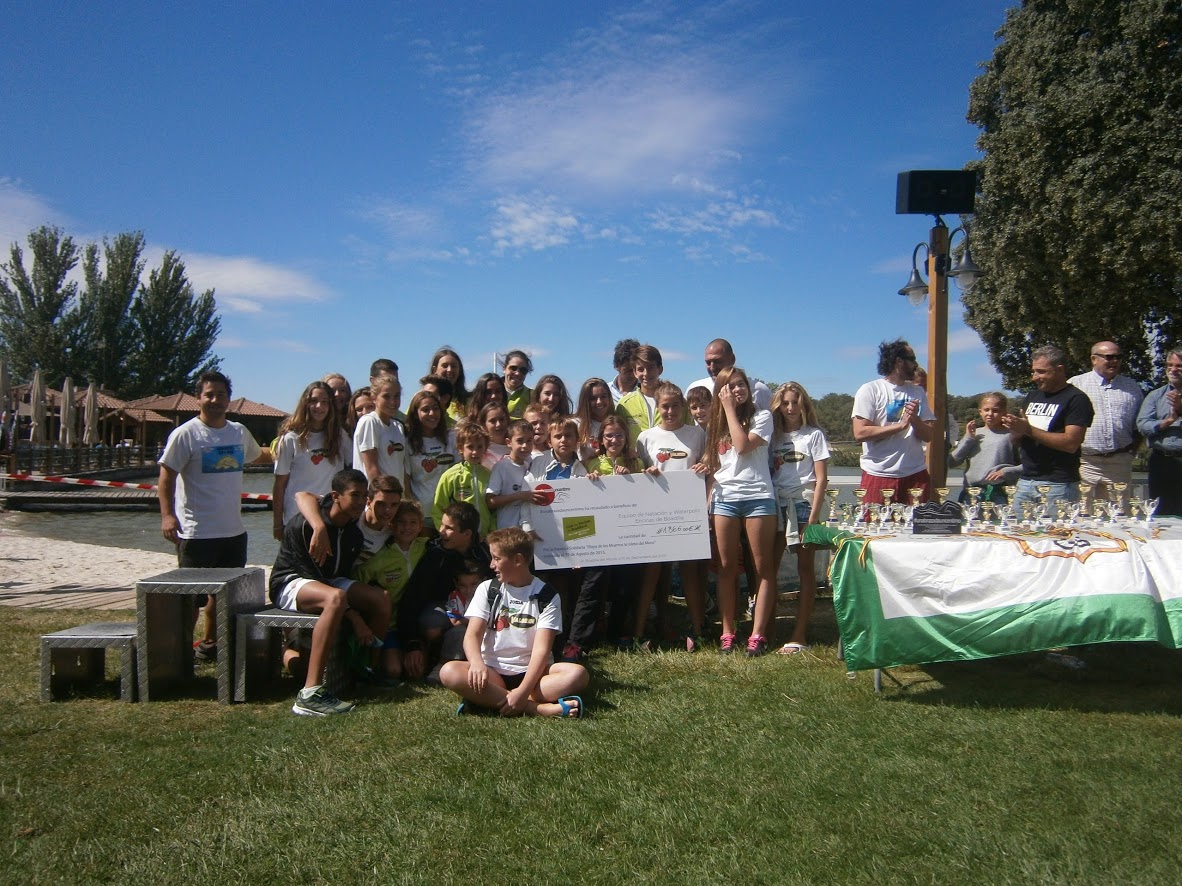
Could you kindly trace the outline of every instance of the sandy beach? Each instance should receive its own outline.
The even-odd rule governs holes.
[[[113,609],[134,610],[136,606],[135,581],[176,568],[176,558],[168,554],[71,542],[17,534],[0,528],[0,605],[42,608]]]

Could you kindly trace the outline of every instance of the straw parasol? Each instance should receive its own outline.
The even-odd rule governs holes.
[[[59,409],[59,442],[62,447],[71,448],[75,445],[75,398],[74,385],[71,377],[66,377],[63,383],[61,401]]]
[[[98,396],[96,384],[92,382],[88,388],[84,405],[84,429],[83,444],[87,446],[95,446],[99,441],[99,417]]]
[[[44,444],[46,440],[45,426],[46,422],[45,388],[42,379],[41,372],[38,368],[34,373],[33,379],[30,389],[30,411],[31,415],[30,444]]]

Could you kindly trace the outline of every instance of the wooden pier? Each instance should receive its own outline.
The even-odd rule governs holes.
[[[85,488],[81,489],[37,490],[0,490],[0,509],[22,511],[64,510],[79,511],[110,510],[158,510],[159,502],[155,491],[134,489]],[[270,502],[244,500],[241,507],[244,512],[270,510]]]

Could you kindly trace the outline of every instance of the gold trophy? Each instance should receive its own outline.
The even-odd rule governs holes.
[[[830,487],[826,489],[825,494],[829,501],[829,522],[835,525],[838,523],[837,506],[837,500],[841,491],[835,487]]]
[[[950,491],[949,487],[938,487],[935,491],[940,505],[944,504],[948,496]]]
[[[992,525],[992,514],[994,510],[994,501],[986,499],[981,505],[983,512],[983,523],[987,526]]]
[[[1008,500],[1008,504],[1013,505],[1017,490],[1017,485],[1007,485],[1003,487]]]
[[[867,493],[867,489],[859,487],[853,490],[853,494],[856,500],[858,513],[854,521],[854,526],[863,521],[865,515],[864,508],[864,503]]]
[[[1128,482],[1113,482],[1112,487],[1114,494],[1113,498],[1118,507],[1118,513],[1124,515],[1124,506],[1125,498],[1124,494],[1128,488]]]
[[[911,500],[911,505],[914,507],[919,505],[924,491],[922,487],[913,487],[908,489],[908,494]]]

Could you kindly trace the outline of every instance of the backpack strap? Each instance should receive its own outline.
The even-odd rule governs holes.
[[[498,617],[502,595],[502,584],[499,578],[495,577],[490,581],[487,593],[488,611],[488,618],[486,622],[486,632],[489,626],[494,625]]]
[[[556,595],[557,591],[548,583],[544,583],[542,587],[533,597],[538,600],[539,610],[543,612]]]

